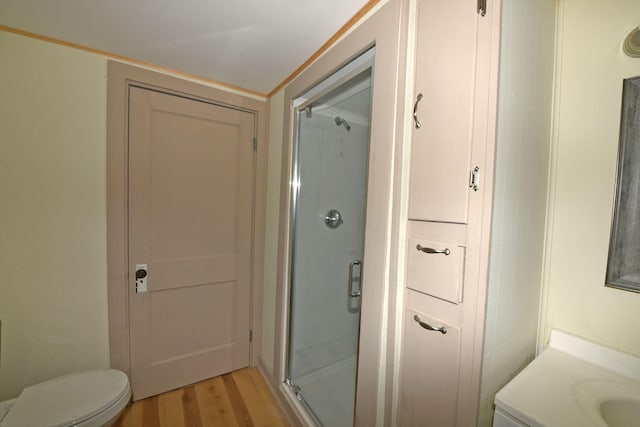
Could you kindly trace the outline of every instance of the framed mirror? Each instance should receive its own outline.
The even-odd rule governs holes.
[[[605,286],[640,292],[640,76],[624,80],[623,89],[621,121],[615,197]]]

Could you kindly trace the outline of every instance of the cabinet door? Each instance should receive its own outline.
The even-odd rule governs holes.
[[[415,116],[421,125],[418,129],[415,121],[413,127],[410,185],[409,219],[459,223],[467,223],[467,203],[469,190],[470,162],[476,63],[478,18],[476,0],[419,0],[418,5],[418,14],[415,89],[414,103],[419,98],[415,105]]]
[[[400,396],[398,417],[400,427],[423,426],[447,427],[456,425],[458,387],[459,377],[460,329],[413,309],[407,307],[405,311],[404,330],[401,369]],[[446,327],[446,333],[425,329],[419,322],[435,327]]]

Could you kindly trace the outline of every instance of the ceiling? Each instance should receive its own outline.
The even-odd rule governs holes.
[[[17,29],[173,69],[267,95],[310,57],[366,4],[367,0],[35,0],[0,0],[0,25]]]

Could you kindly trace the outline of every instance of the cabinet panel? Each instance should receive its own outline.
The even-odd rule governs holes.
[[[467,226],[462,224],[440,223],[420,221],[408,221],[407,280],[407,288],[415,290],[442,300],[457,304],[463,301],[464,268],[466,249],[466,236]],[[430,253],[430,249],[446,253]],[[421,250],[417,249],[419,244]]]
[[[476,0],[420,0],[418,4],[417,41],[415,88],[416,100],[420,93],[422,98],[416,105],[416,118],[422,125],[413,129],[410,183],[409,218],[433,221],[467,223],[471,146],[477,46],[477,21]]]
[[[461,329],[408,307],[405,311],[399,404],[399,427],[422,426],[435,426],[444,427],[456,425],[459,372],[460,344]],[[415,315],[423,322],[435,327],[446,326],[446,334],[426,329],[417,322]]]
[[[453,303],[461,303],[463,287],[465,247],[452,240],[438,240],[415,238],[409,238],[408,245],[407,287]]]

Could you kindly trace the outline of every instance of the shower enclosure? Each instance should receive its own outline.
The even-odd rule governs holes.
[[[353,425],[355,400],[361,293],[366,291],[366,266],[362,264],[367,187],[371,98],[371,59],[347,72],[330,77],[324,88],[313,89],[297,101],[295,112],[297,128],[292,185],[292,225],[288,356],[286,382],[312,418],[320,425],[336,427]]]

